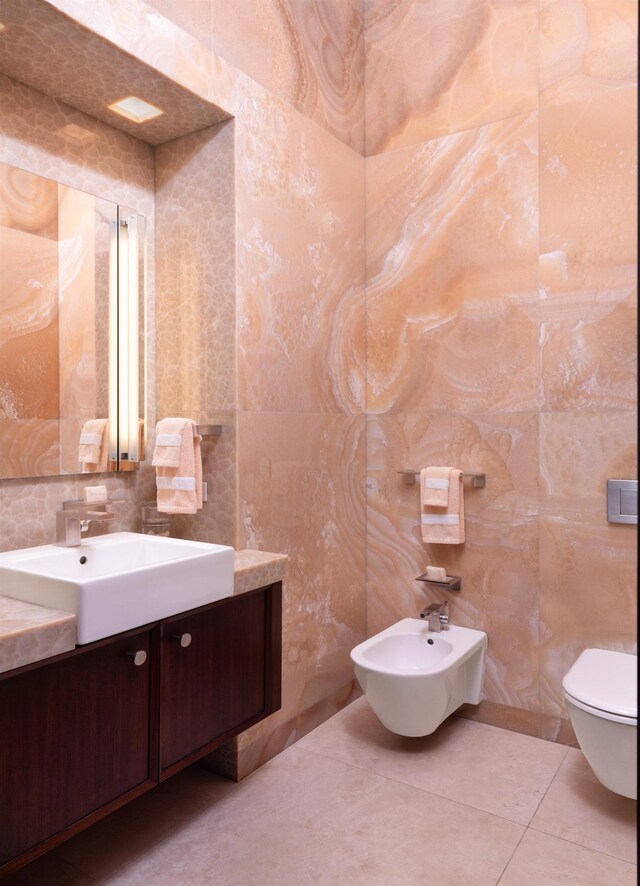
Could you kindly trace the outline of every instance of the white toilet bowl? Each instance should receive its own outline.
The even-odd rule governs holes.
[[[440,632],[431,632],[424,620],[406,618],[355,647],[351,653],[357,679],[375,713],[386,728],[397,734],[416,737],[431,734],[444,719],[464,703],[478,704],[482,697],[487,641],[487,635],[483,632],[453,625]]]
[[[596,777],[606,788],[632,799],[637,799],[637,659],[636,655],[599,649],[586,649],[580,655],[566,675],[562,683],[566,707],[579,744]]]

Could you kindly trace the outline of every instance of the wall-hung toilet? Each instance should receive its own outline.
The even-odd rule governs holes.
[[[637,657],[631,654],[592,648],[583,651],[565,676],[562,684],[565,702],[579,745],[598,780],[607,788],[626,797],[637,799]]]
[[[360,644],[351,651],[357,679],[375,713],[386,728],[400,735],[416,737],[432,734],[444,719],[464,703],[477,704],[481,702],[487,644],[487,636],[484,632],[453,625],[443,632],[432,632],[424,620],[406,618]]]

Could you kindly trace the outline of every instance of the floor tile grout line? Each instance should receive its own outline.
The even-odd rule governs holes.
[[[385,780],[391,783],[401,785],[408,788],[413,789],[427,795],[439,798],[477,812],[491,816],[526,829],[529,827],[526,823],[516,821],[500,814],[483,809],[446,796],[408,783],[392,777],[358,765],[344,761],[325,752],[307,748],[315,754],[342,764]]]
[[[578,847],[625,863],[637,868],[637,858],[634,862],[605,850],[597,849],[592,847],[560,835],[546,831],[534,825],[531,825],[526,828],[542,835],[548,836]]]
[[[522,843],[529,829],[528,825],[524,830],[518,842],[506,863],[495,885],[498,886],[503,878],[515,854]]]
[[[526,827],[530,827],[532,822],[540,807],[546,797],[548,792],[554,783],[560,771],[566,760],[571,748],[567,747],[566,751],[555,772],[532,814]]]

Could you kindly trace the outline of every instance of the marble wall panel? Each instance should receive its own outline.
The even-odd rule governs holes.
[[[537,55],[537,4],[531,0],[504,2],[500,0],[434,0],[430,2],[407,2],[403,0],[365,0],[366,132],[366,156],[421,142],[535,110],[538,90]]]
[[[212,40],[212,0],[188,0],[188,2],[174,2],[174,0],[147,0],[146,5],[158,13],[165,19],[175,24],[181,29],[193,37],[206,47],[210,47]]]
[[[370,412],[401,411],[523,411],[538,407],[537,180],[537,116],[519,117],[367,159],[367,258],[368,408]]]
[[[545,104],[562,96],[563,87],[581,84],[586,89],[589,83],[592,89],[597,80],[637,82],[637,62],[638,10],[636,0],[542,0],[540,5],[539,28],[540,87]]]
[[[636,404],[637,226],[636,187],[637,177],[636,86],[629,84],[585,92],[540,110],[540,228],[541,345],[544,398],[547,409],[572,411],[576,409],[605,410],[634,409]]]
[[[291,412],[360,412],[364,406],[364,159],[283,103],[264,95],[253,104],[252,112],[237,119],[237,183],[236,198],[238,257],[238,401],[240,409]]]
[[[580,652],[587,647],[635,651],[637,644],[637,535],[635,526],[607,523],[606,502],[606,481],[610,478],[631,478],[637,476],[637,419],[633,413],[599,412],[546,413],[541,415],[541,527],[540,546],[541,676],[543,712],[566,717],[562,700],[561,680]]]
[[[637,418],[632,412],[606,412],[596,413],[577,411],[573,412],[541,413],[540,454],[541,504],[544,514],[572,513],[577,520],[582,518],[604,526],[607,520],[606,497],[606,480],[612,478],[634,477],[637,463]],[[625,526],[617,526],[617,531],[624,536]]]
[[[364,572],[365,508],[363,481],[365,453],[365,416],[240,412],[238,420],[238,471],[239,483],[238,546],[285,553],[290,557],[284,588],[283,615],[283,706],[257,733],[263,736],[340,690],[354,679],[349,652],[365,635]]]
[[[358,152],[364,153],[364,112],[363,12],[360,0],[237,0],[192,0],[188,3],[175,3],[168,0],[148,0],[150,5],[211,48],[216,53],[260,83],[273,95],[288,103]]]
[[[147,217],[149,230],[148,319],[150,332],[147,342],[151,363],[148,381],[149,407],[153,411],[155,402],[154,269],[154,177],[153,154],[150,146],[113,129],[22,84],[0,75],[0,161],[139,210]],[[55,536],[55,512],[63,500],[82,498],[82,488],[88,481],[80,474],[72,477],[0,481],[0,549],[7,550],[52,542]],[[111,496],[125,499],[125,504],[118,506],[116,524],[119,529],[139,529],[141,502],[155,495],[152,469],[145,467],[126,475],[100,474],[100,483],[106,484]],[[51,459],[54,450],[48,446],[46,458]],[[25,451],[29,448],[22,436],[20,445]],[[33,440],[33,427],[24,431]],[[59,446],[53,447],[59,461]]]
[[[562,696],[562,679],[578,656],[586,648],[600,648],[637,653],[637,560],[635,549],[635,527],[578,519],[570,511],[554,516],[542,516],[540,523],[540,579],[541,585],[540,608],[541,710],[546,713],[566,717]]]
[[[367,450],[367,634],[371,636],[403,617],[415,617],[427,603],[449,599],[451,622],[488,631],[489,651],[484,696],[491,701],[537,711],[538,699],[538,596],[537,458],[538,420],[535,414],[499,415],[437,414],[395,414],[368,418]],[[421,539],[419,485],[406,485],[396,471],[406,468],[418,470],[429,464],[454,464],[470,471],[486,472],[487,487],[477,490],[465,481],[466,542],[462,545],[426,545]],[[445,566],[448,575],[462,575],[462,592],[445,592],[414,580],[430,565]]]

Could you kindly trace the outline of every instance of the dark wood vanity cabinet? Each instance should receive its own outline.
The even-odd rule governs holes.
[[[155,732],[152,722],[153,697],[152,684],[151,631],[141,631],[93,644],[49,662],[42,662],[0,681],[0,861],[1,865],[131,791],[154,783],[156,762],[153,752]],[[146,659],[143,665],[136,665],[135,653],[144,653]]]
[[[281,582],[197,609],[149,626],[78,648],[55,658],[0,675],[0,878],[147,790],[280,707],[281,679]]]
[[[230,606],[226,602],[163,621],[162,626],[160,692],[160,760],[161,780],[212,748],[211,744],[232,731],[236,732],[241,724],[249,725],[273,710],[273,706],[267,704],[267,665],[266,652],[273,605],[271,593],[259,592],[238,597]]]

